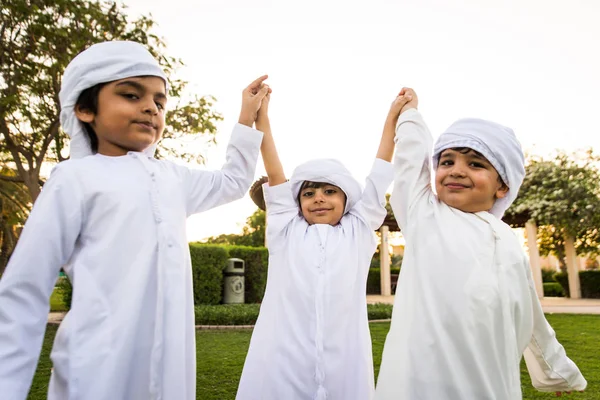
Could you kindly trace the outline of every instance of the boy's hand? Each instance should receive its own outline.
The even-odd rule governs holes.
[[[255,80],[247,87],[242,91],[242,105],[239,119],[239,123],[247,126],[252,127],[257,117],[258,111],[261,107],[262,102],[264,98],[269,92],[269,87],[263,83],[269,76],[264,75]]]
[[[416,92],[411,88],[403,88],[400,93],[400,95],[402,95],[410,99],[408,103],[402,108],[400,113],[402,113],[411,108],[418,108],[418,98]]]
[[[272,90],[268,85],[264,85],[267,87],[267,93],[264,97],[261,104],[259,111],[258,109],[257,117],[257,121],[260,120],[264,120],[268,118],[268,109],[270,101],[270,96],[272,92]]]
[[[410,108],[416,108],[418,104],[418,100],[415,92],[411,89],[407,88],[403,88],[393,102],[390,108],[388,115],[388,119],[392,121],[397,121],[400,114]]]

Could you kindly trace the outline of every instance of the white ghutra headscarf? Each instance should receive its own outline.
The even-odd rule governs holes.
[[[346,202],[344,214],[348,212],[361,199],[362,193],[362,188],[360,184],[340,161],[333,159],[317,159],[306,162],[300,165],[294,170],[290,179],[291,189],[294,196],[297,201],[302,185],[305,181],[318,182],[323,182],[337,186],[346,194]]]
[[[465,147],[472,149],[480,153],[490,162],[509,189],[507,196],[495,201],[490,213],[498,218],[502,217],[504,213],[516,198],[525,175],[524,156],[521,146],[512,129],[493,122],[480,119],[469,118],[456,121],[439,137],[434,146],[433,157],[434,169],[438,164],[440,155],[445,149]]]
[[[105,83],[137,76],[155,76],[164,80],[167,86],[167,79],[165,73],[156,60],[144,46],[136,42],[124,41],[110,41],[93,45],[76,56],[69,64],[65,70],[59,95],[61,107],[60,120],[63,130],[70,136],[70,158],[81,158],[92,154],[91,145],[82,124],[75,115],[74,107],[81,93],[85,90],[101,83]],[[153,158],[156,148],[156,143],[143,152],[148,156]]]

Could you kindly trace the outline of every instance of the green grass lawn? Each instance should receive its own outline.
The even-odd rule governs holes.
[[[221,400],[234,399],[245,356],[251,336],[251,330],[218,330],[214,331],[197,331],[197,400]],[[588,381],[588,390],[584,393],[578,393],[561,397],[570,399],[593,400],[600,400],[600,316],[576,315],[548,315],[547,318],[556,331],[558,338],[565,347],[569,356],[577,363]],[[50,369],[49,353],[57,327],[49,324],[36,376],[28,400],[45,400]],[[371,323],[375,370],[378,374],[385,337],[389,328],[389,323]],[[532,388],[528,375],[523,365],[522,372],[523,399],[551,399],[556,397],[552,394],[541,393]]]

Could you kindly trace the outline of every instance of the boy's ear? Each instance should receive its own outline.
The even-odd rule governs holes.
[[[497,200],[505,197],[507,194],[509,190],[508,186],[506,184],[502,183],[499,189],[497,190],[495,195]]]
[[[94,120],[95,116],[95,114],[90,110],[86,108],[82,108],[80,105],[76,105],[74,109],[77,118],[82,122],[91,124]]]

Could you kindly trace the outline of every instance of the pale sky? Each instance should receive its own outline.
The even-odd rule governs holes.
[[[527,152],[544,155],[557,148],[571,150],[592,147],[600,151],[600,119],[597,114],[600,103],[600,23],[600,2],[593,0],[513,0],[500,2],[491,0],[372,0],[368,1],[312,0],[297,1],[271,0],[124,0],[132,16],[151,13],[158,25],[154,32],[166,39],[169,54],[183,59],[187,66],[177,76],[190,81],[190,90],[201,95],[213,95],[217,98],[216,109],[226,118],[219,126],[218,145],[203,150],[208,157],[207,168],[219,168],[224,161],[225,147],[240,110],[242,89],[258,76],[269,73],[268,82],[273,90],[270,113],[274,136],[288,177],[298,164],[313,158],[328,157],[341,159],[361,182],[368,173],[377,149],[385,116],[396,93],[404,86],[413,87],[419,96],[420,108],[435,138],[456,119],[467,117],[487,118],[513,128]],[[191,241],[222,233],[237,233],[256,207],[247,196],[238,201],[190,218],[187,231]],[[265,174],[260,158],[256,176]]]

